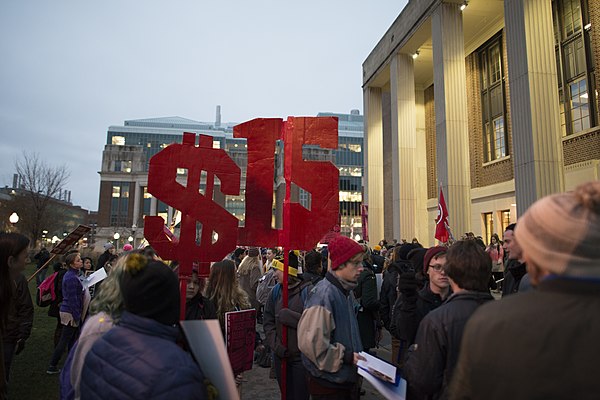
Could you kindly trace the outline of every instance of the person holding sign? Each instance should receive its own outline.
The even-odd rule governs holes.
[[[329,270],[326,275],[311,291],[306,302],[304,311],[298,325],[298,346],[302,354],[303,363],[309,373],[309,392],[313,399],[359,399],[358,375],[356,364],[362,358],[358,353],[363,350],[355,310],[355,300],[351,292],[357,285],[358,279],[363,269],[363,247],[352,239],[342,236],[335,236],[329,243]]]
[[[312,281],[304,281],[298,277],[298,270],[290,265],[288,271],[288,307],[283,309],[282,284],[284,277],[283,271],[284,266],[281,261],[274,259],[271,264],[278,282],[267,298],[264,315],[264,329],[267,343],[274,353],[274,366],[277,379],[281,391],[281,365],[284,358],[288,364],[287,377],[287,387],[286,400],[309,400],[309,395],[305,380],[306,370],[303,365],[297,343],[297,326],[304,308],[304,302],[312,285]],[[284,346],[282,340],[282,333],[285,328],[288,333],[288,344]]]

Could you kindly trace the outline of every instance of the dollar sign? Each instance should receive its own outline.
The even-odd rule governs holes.
[[[164,220],[158,216],[145,216],[144,235],[162,258],[180,261],[180,273],[191,274],[193,262],[205,263],[221,260],[236,247],[238,219],[212,200],[215,176],[219,179],[221,192],[227,195],[238,195],[240,188],[240,169],[224,150],[212,148],[212,136],[200,135],[199,146],[195,146],[196,135],[192,133],[184,133],[182,144],[172,144],[151,158],[149,165],[148,184],[148,192],[165,203],[180,211],[182,215],[179,242],[173,241],[164,233]],[[177,168],[187,168],[187,181],[185,185],[177,181]],[[206,172],[206,188],[203,196],[199,191],[202,172]],[[197,222],[203,224],[199,247],[196,243],[196,230]],[[218,238],[213,244],[213,233],[218,233]]]

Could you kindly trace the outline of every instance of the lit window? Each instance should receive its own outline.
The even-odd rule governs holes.
[[[177,175],[185,175],[187,173],[187,169],[185,168],[177,168]]]
[[[113,198],[117,198],[120,197],[120,192],[121,188],[122,187],[113,185],[112,188],[112,196]]]
[[[112,144],[114,145],[118,145],[122,146],[125,145],[125,137],[123,136],[112,136]]]

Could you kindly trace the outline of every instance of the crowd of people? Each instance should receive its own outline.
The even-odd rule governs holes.
[[[363,388],[357,367],[362,352],[376,354],[384,329],[393,337],[391,361],[407,384],[406,399],[466,399],[595,398],[600,391],[597,378],[600,349],[594,342],[600,333],[600,181],[582,185],[572,192],[548,196],[533,204],[516,223],[508,226],[501,237],[492,234],[489,245],[470,233],[453,243],[424,248],[416,239],[370,246],[337,234],[324,247],[307,251],[289,251],[287,269],[281,248],[238,247],[228,258],[211,265],[209,277],[201,277],[197,269],[187,278],[185,320],[217,319],[224,335],[227,312],[254,309],[257,313],[255,352],[270,369],[287,399],[359,399]],[[109,242],[96,262],[73,249],[52,267],[53,297],[47,311],[57,322],[47,374],[59,374],[61,398],[208,399],[219,394],[194,359],[177,324],[180,318],[180,290],[176,263],[163,262],[151,248],[138,250],[128,247],[118,254]],[[31,334],[34,308],[23,271],[28,260],[30,241],[19,233],[0,233],[0,374],[0,399],[7,398],[11,364]],[[84,278],[98,268],[105,268],[109,276],[90,293]],[[40,270],[49,260],[45,248],[34,255]],[[287,279],[287,304],[284,308],[283,279]],[[243,386],[243,376],[236,375],[236,383]],[[377,276],[382,273],[380,289]]]

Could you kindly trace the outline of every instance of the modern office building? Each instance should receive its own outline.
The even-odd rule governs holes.
[[[105,241],[112,241],[122,245],[128,240],[138,245],[143,236],[143,223],[145,215],[158,215],[163,217],[168,225],[176,224],[176,211],[147,192],[149,159],[171,143],[181,143],[184,131],[213,136],[213,148],[224,149],[241,169],[241,191],[239,196],[221,196],[219,190],[214,191],[217,201],[244,224],[246,212],[244,195],[247,158],[246,140],[233,138],[233,123],[221,124],[219,107],[215,123],[205,123],[177,117],[146,119],[125,121],[124,126],[109,126],[107,134],[107,141],[103,152],[98,213],[98,226],[96,230],[97,243],[101,244]],[[360,218],[362,163],[362,140],[363,118],[356,109],[349,114],[320,113],[319,116],[335,116],[339,118],[339,150],[329,151],[305,145],[304,154],[305,159],[328,159],[336,162],[340,171],[340,217],[341,229],[345,234],[362,237]],[[276,156],[274,188],[273,226],[280,227],[281,213],[277,206],[285,191],[282,185],[282,164]],[[292,199],[310,208],[310,195],[298,188],[292,192]],[[185,170],[181,169],[181,182],[185,181]],[[205,187],[205,181],[200,181],[200,191]]]
[[[600,174],[600,134],[598,104],[598,73],[600,69],[600,4],[595,0],[410,0],[363,64],[365,131],[365,202],[369,208],[369,235],[371,240],[418,237],[424,245],[433,245],[439,190],[443,189],[449,212],[450,227],[457,238],[470,230],[488,241],[492,233],[500,233],[534,202],[545,195],[569,190],[586,181],[598,179]]]

